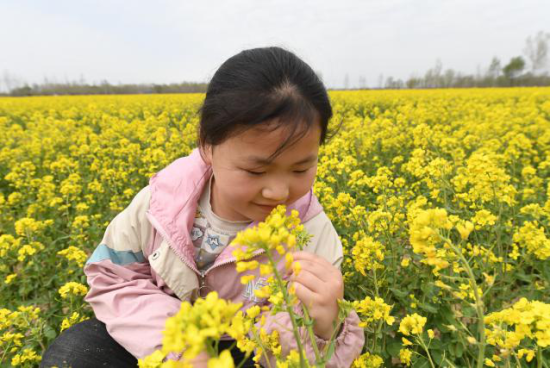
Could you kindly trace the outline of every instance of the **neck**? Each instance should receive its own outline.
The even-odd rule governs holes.
[[[212,181],[210,191],[210,200],[209,198],[211,208],[213,213],[219,217],[227,221],[244,221],[248,219],[237,216],[236,215],[223,210],[224,206],[217,189],[215,182],[215,178],[216,177],[212,176]]]

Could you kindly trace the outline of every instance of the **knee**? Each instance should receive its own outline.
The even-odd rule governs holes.
[[[88,352],[94,345],[98,332],[105,328],[104,324],[96,319],[92,318],[72,326],[60,334],[49,346],[43,354],[40,366],[47,368],[55,366],[60,368],[67,367],[78,367],[80,362],[85,359]]]

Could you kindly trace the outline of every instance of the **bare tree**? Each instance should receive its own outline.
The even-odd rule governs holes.
[[[498,78],[502,72],[501,62],[500,61],[497,57],[493,57],[493,58],[487,72],[487,76],[491,78]]]
[[[10,73],[6,70],[4,70],[3,74],[1,79],[8,93],[12,91],[14,89],[19,88],[25,84],[25,83],[22,79],[17,76]]]
[[[378,88],[382,89],[384,86],[384,75],[382,74],[380,74],[378,78]]]
[[[365,89],[367,86],[367,80],[365,76],[360,76],[359,79],[359,88],[361,89]]]
[[[546,33],[540,30],[534,37],[529,36],[526,41],[526,44],[524,49],[524,53],[529,60],[531,65],[531,69],[534,75],[541,71],[543,74],[547,65],[548,57],[548,52],[550,40],[550,33]]]

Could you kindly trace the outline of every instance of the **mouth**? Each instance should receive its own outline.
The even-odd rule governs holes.
[[[256,205],[257,206],[265,211],[270,212],[278,206],[279,205],[263,205],[255,203]]]

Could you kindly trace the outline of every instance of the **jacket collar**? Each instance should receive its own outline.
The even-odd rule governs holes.
[[[211,166],[207,165],[203,160],[198,149],[194,149],[189,156],[179,158],[151,177],[149,184],[151,195],[149,213],[161,229],[157,229],[165,236],[177,254],[182,255],[192,263],[194,255],[194,248],[190,238],[190,234],[199,200],[203,190],[212,174]],[[322,207],[311,189],[308,193],[287,208],[287,213],[294,209],[298,210],[300,219],[302,223],[307,221],[322,211]],[[229,258],[224,252],[218,257]],[[256,226],[259,222],[253,222],[249,227]]]

